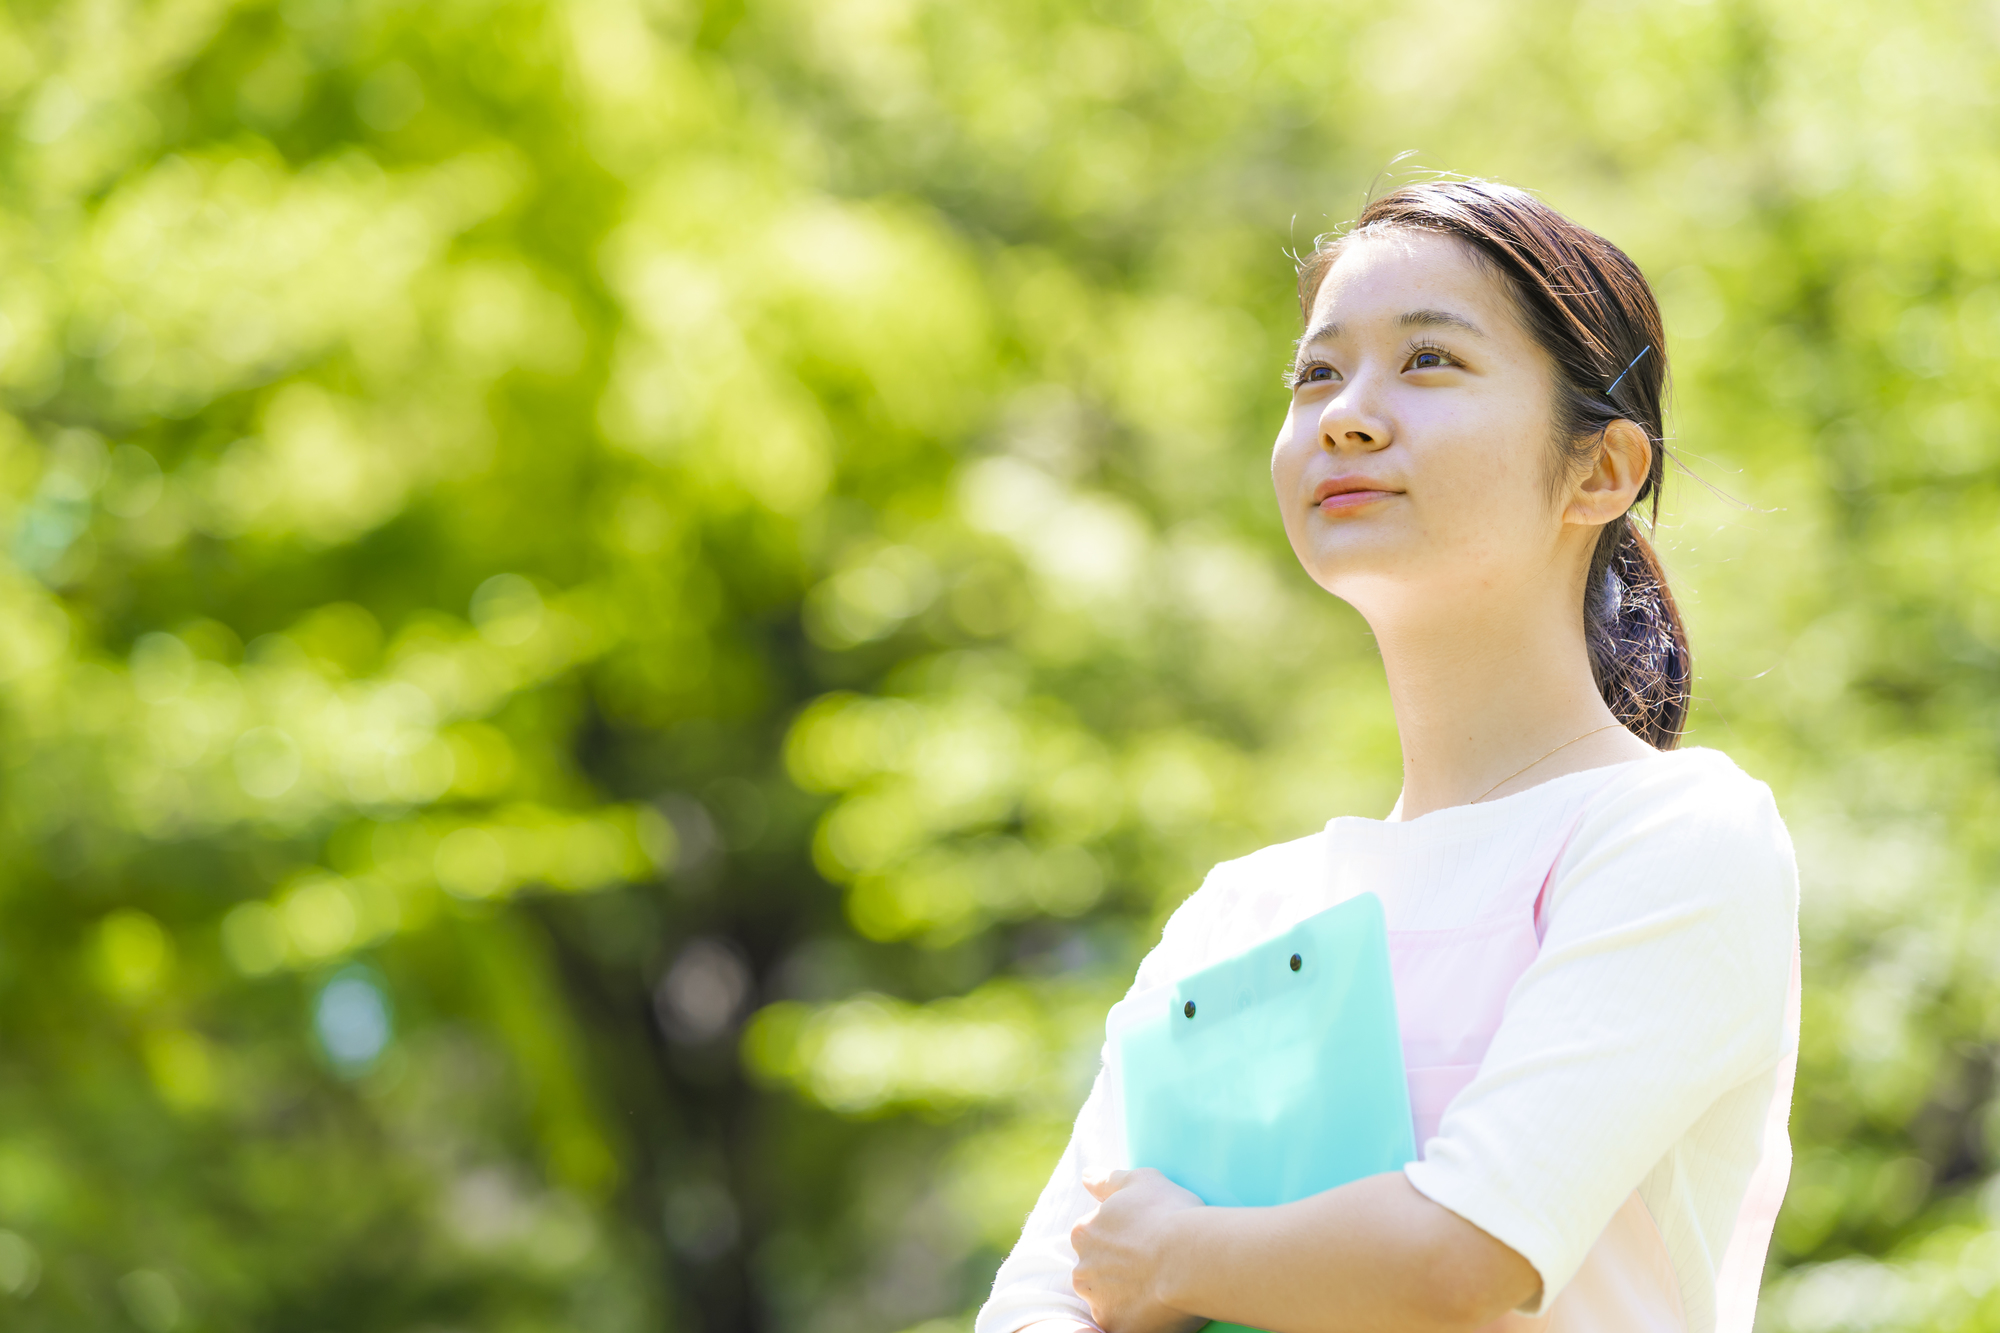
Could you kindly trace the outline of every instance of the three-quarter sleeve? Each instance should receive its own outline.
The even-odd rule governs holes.
[[[1735,1096],[1770,1084],[1792,1048],[1784,1014],[1796,943],[1797,875],[1790,841],[1767,787],[1720,761],[1645,767],[1638,781],[1615,783],[1590,803],[1551,880],[1541,952],[1515,985],[1479,1073],[1448,1108],[1424,1159],[1405,1168],[1413,1187],[1520,1252],[1544,1279],[1536,1314],[1564,1288],[1614,1214],[1698,1121]],[[1694,1164],[1719,1179],[1700,1195],[1725,1202],[1739,1198],[1757,1162],[1755,1138],[1744,1138],[1739,1152]],[[1687,1223],[1711,1231],[1701,1243],[1719,1254],[1735,1218],[1718,1211]]]
[[[1095,1201],[1081,1184],[1094,1148],[1105,1139],[1106,1076],[1102,1069],[1077,1119],[1071,1139],[1025,1223],[1021,1237],[996,1275],[991,1295],[977,1316],[973,1333],[1011,1333],[1043,1319],[1066,1318],[1091,1326],[1089,1306],[1072,1286],[1072,1272],[1078,1259],[1070,1240],[1071,1228],[1095,1207]]]
[[[1081,1184],[1086,1175],[1097,1177],[1127,1164],[1121,1160],[1123,1133],[1113,1122],[1114,1109],[1107,1069],[1103,1063],[1075,1122],[1069,1142],[1024,1225],[1021,1237],[996,1275],[991,1295],[975,1319],[974,1333],[1012,1333],[1042,1319],[1068,1318],[1093,1327],[1088,1304],[1075,1292],[1072,1277],[1077,1258],[1069,1237],[1073,1227],[1096,1207],[1096,1201]],[[1182,974],[1205,942],[1206,932],[1197,922],[1207,902],[1213,871],[1200,890],[1183,902],[1166,923],[1160,940],[1139,965],[1127,999]]]

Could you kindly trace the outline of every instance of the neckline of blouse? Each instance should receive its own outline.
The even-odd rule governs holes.
[[[1335,816],[1325,827],[1330,831],[1344,825],[1344,831],[1383,830],[1378,836],[1418,836],[1417,832],[1401,835],[1390,830],[1466,832],[1485,829],[1491,825],[1512,822],[1523,808],[1551,797],[1564,788],[1593,777],[1606,784],[1621,771],[1653,765],[1675,757],[1710,753],[1703,747],[1685,747],[1676,750],[1559,775],[1522,790],[1479,803],[1471,803],[1439,808],[1407,821],[1356,815]]]

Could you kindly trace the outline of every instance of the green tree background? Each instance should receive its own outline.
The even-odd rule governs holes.
[[[1525,0],[1455,7],[1193,0],[281,0],[21,0],[0,32],[0,1326],[31,1331],[962,1330],[1054,1158],[1093,1069],[1101,1015],[1166,915],[1215,861],[1394,799],[1395,735],[1366,630],[1294,568],[1264,473],[1294,313],[1288,252],[1347,217],[1394,159],[1525,183],[1631,250],[1669,311],[1683,459],[1663,537],[1698,647],[1694,742],[1723,747],[1778,790],[1803,866],[1807,1001],[1792,1183],[1762,1314],[1769,1330],[2000,1328],[1999,1051],[2000,867],[2000,9],[1949,0]]]

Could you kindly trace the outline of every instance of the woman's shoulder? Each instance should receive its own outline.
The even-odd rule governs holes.
[[[1221,923],[1242,916],[1250,897],[1283,897],[1291,890],[1314,883],[1323,876],[1326,857],[1323,829],[1302,837],[1274,844],[1214,865],[1194,892],[1184,899],[1165,922],[1160,943],[1141,972],[1142,981],[1152,973],[1192,969],[1213,949]]]
[[[1733,899],[1766,899],[1773,908],[1796,903],[1797,873],[1794,848],[1771,789],[1719,750],[1691,747],[1633,763],[1587,801],[1564,861],[1571,871],[1618,868],[1622,875],[1656,882],[1679,898],[1694,889]]]
[[[1253,883],[1287,882],[1296,878],[1313,876],[1323,868],[1325,855],[1325,833],[1323,829],[1292,840],[1269,845],[1240,857],[1218,863],[1212,868],[1199,891],[1225,894],[1235,887]]]
[[[1178,927],[1191,930],[1195,921],[1229,911],[1247,893],[1283,893],[1287,888],[1311,882],[1322,874],[1325,860],[1324,830],[1284,842],[1272,844],[1242,856],[1217,863],[1204,878],[1199,887],[1177,909],[1166,926],[1170,935]]]
[[[1783,838],[1784,826],[1770,786],[1746,772],[1725,752],[1703,747],[1685,747],[1627,765],[1589,804],[1601,815],[1648,824],[1701,825]]]

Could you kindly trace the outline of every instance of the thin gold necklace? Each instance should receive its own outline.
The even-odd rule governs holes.
[[[1618,721],[1585,732],[1555,747],[1527,765],[1503,778],[1484,791],[1469,804],[1478,804],[1494,791],[1538,765],[1561,750],[1591,736],[1624,725]]]

